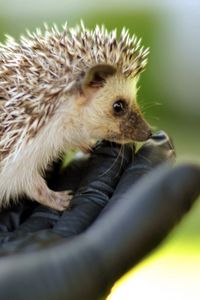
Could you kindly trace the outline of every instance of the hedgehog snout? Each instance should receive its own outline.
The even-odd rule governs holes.
[[[120,127],[120,129],[126,139],[130,139],[134,141],[145,141],[151,137],[152,135],[152,131],[150,126],[143,117],[141,113],[139,112],[131,112],[129,116],[128,117],[127,121],[122,123]]]

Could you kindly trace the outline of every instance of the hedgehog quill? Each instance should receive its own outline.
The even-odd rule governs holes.
[[[53,160],[71,148],[89,149],[91,145],[91,140],[100,140],[105,139],[123,144],[132,141],[144,141],[150,137],[151,133],[150,127],[143,117],[136,99],[138,80],[147,63],[148,50],[141,46],[141,41],[135,35],[131,36],[127,30],[123,29],[118,39],[116,30],[108,32],[104,26],[96,26],[94,30],[86,29],[82,21],[76,28],[70,28],[65,25],[61,31],[55,26],[50,30],[46,24],[44,32],[39,29],[34,33],[27,32],[27,37],[21,36],[19,42],[8,36],[5,44],[0,44],[0,207],[8,205],[13,198],[16,202],[22,194],[42,204],[61,211],[65,209],[69,204],[71,196],[68,191],[56,192],[49,189],[43,177],[44,171]]]

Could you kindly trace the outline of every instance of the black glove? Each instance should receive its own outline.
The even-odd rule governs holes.
[[[49,185],[53,186],[57,182],[57,190],[66,187],[74,188],[76,192],[70,210],[61,214],[52,210],[27,201],[2,213],[0,219],[1,236],[0,287],[0,299],[71,299],[97,299],[107,293],[115,281],[144,257],[150,251],[157,246],[190,207],[200,191],[200,167],[195,165],[187,164],[174,168],[163,162],[175,160],[173,146],[165,134],[161,133],[151,138],[135,155],[129,144],[123,147],[105,142],[97,147],[89,160],[72,163],[61,175],[57,167],[52,175],[53,179],[49,180]]]

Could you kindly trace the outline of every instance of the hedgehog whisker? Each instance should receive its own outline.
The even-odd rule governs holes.
[[[149,102],[148,100],[148,104],[146,101],[140,101],[140,107],[145,109],[146,108],[158,106],[161,106],[163,104],[160,102],[155,102],[153,101]]]
[[[103,173],[100,175],[102,176],[106,175],[110,170],[112,170],[116,164],[122,153],[122,145],[120,145],[120,148],[116,158],[115,159],[109,168]],[[119,170],[117,170],[117,172],[116,176],[118,176],[120,170],[122,165],[122,162],[121,162]]]
[[[141,154],[139,154],[140,157],[144,159],[147,163],[151,163],[153,161],[151,160],[145,156],[144,156]]]

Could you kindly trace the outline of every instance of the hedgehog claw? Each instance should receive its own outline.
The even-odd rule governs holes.
[[[73,198],[73,195],[71,191],[64,191],[60,192],[55,192],[55,198],[50,205],[52,205],[51,207],[56,209],[57,210],[62,211],[69,207],[71,199]]]
[[[59,192],[53,191],[47,188],[48,187],[43,188],[39,187],[41,188],[37,188],[35,192],[38,194],[35,194],[33,198],[38,202],[41,204],[49,207],[59,211],[63,211],[69,207],[70,203],[71,200],[73,196],[72,191],[61,191]]]

